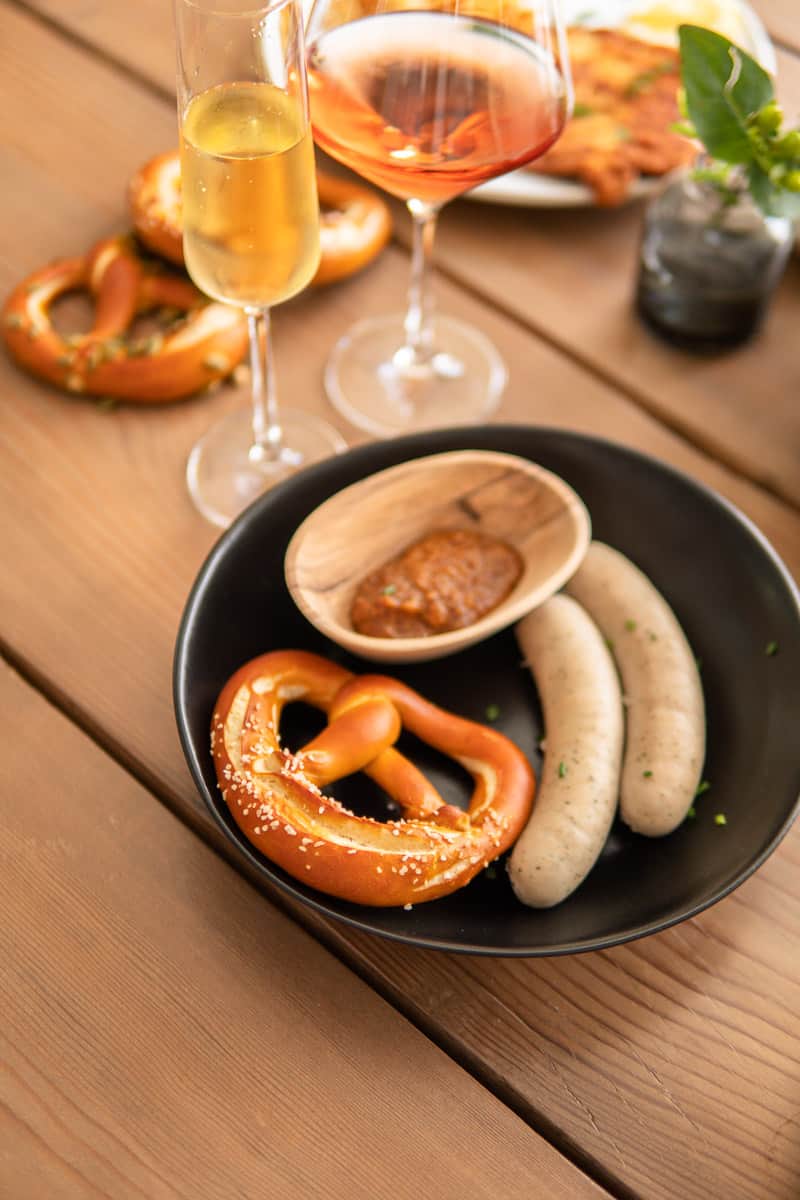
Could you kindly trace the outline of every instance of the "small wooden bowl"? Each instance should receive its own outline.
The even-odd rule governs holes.
[[[432,660],[455,653],[507,627],[556,592],[576,571],[588,547],[591,535],[590,517],[581,499],[561,478],[521,457],[488,451],[458,451],[412,460],[368,477],[340,491],[314,510],[296,530],[285,555],[285,575],[289,591],[302,613],[324,635],[360,657],[388,663]],[[513,545],[524,560],[523,574],[507,598],[477,622],[463,628],[436,635],[408,638],[379,638],[356,633],[348,618],[354,593],[363,578],[433,530],[474,529]]]

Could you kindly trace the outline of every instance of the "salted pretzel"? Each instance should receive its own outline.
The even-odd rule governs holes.
[[[303,651],[285,650],[264,654],[241,667],[223,687],[212,717],[211,746],[221,793],[238,826],[253,845],[292,876],[317,889],[356,903],[374,906],[405,906],[441,897],[459,889],[512,844],[528,820],[534,791],[534,776],[525,755],[499,732],[444,711],[395,679],[378,675],[357,676],[335,663]],[[446,804],[420,771],[393,747],[403,727],[458,762],[472,775],[475,787],[467,812]],[[359,769],[379,784],[400,807],[402,818],[385,822],[355,815],[321,790],[326,785]],[[283,706],[299,699],[327,713],[328,726],[295,754],[281,747],[279,725]]]
[[[385,246],[391,234],[391,218],[387,205],[375,192],[357,183],[335,177],[324,172],[316,172],[321,211],[321,261],[312,285],[327,284],[344,278],[360,270],[376,257]],[[129,200],[134,226],[140,239],[152,250],[177,264],[183,264],[181,183],[179,153],[175,150],[156,156],[137,171],[129,186]]]
[[[189,395],[230,373],[243,357],[247,347],[247,324],[238,309],[208,301],[187,279],[180,278],[141,258],[131,238],[117,237],[99,242],[86,256],[58,260],[27,277],[9,296],[0,316],[3,337],[12,356],[30,372],[72,392],[118,398],[145,403],[165,401]],[[51,324],[49,308],[63,294],[77,291],[87,291],[95,301],[94,325],[89,333],[64,337]],[[182,317],[163,331],[136,340],[125,336],[135,316],[163,307]]]

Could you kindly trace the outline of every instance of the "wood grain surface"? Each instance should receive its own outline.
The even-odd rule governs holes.
[[[311,920],[316,934],[537,1128],[612,1184],[616,1195],[654,1200],[795,1200],[800,1191],[800,1066],[795,1017],[800,1001],[798,833],[794,831],[762,870],[733,896],[689,924],[612,952],[538,962],[468,959],[416,952]],[[0,575],[0,640],[36,682],[191,824],[212,838],[180,754],[170,705],[170,664],[177,623],[188,588],[216,534],[193,513],[183,482],[184,459],[196,435],[243,397],[231,389],[149,413],[126,407],[110,412],[56,394],[21,375],[3,358],[0,362],[0,480],[5,566]],[[175,141],[173,107],[87,50],[0,0],[0,64],[7,133],[0,148],[0,289],[50,257],[78,249],[126,222],[122,198],[126,179],[139,162]],[[486,208],[480,218],[481,236],[461,244],[484,267],[480,291],[441,282],[441,304],[489,332],[513,369],[500,417],[589,430],[644,449],[716,487],[758,523],[800,577],[800,517],[795,510],[689,443],[701,440],[694,425],[681,437],[680,405],[654,419],[656,401],[623,395],[608,373],[576,362],[590,313],[563,292],[571,277],[564,266],[547,278],[546,298],[570,322],[572,348],[554,348],[532,333],[526,319],[494,311],[490,296],[514,286],[506,237],[514,227],[519,261],[537,262],[549,240],[551,261],[574,258],[613,291],[626,276],[620,246],[631,252],[630,235],[614,231],[628,216],[516,214]],[[286,398],[323,412],[320,371],[328,348],[358,315],[397,306],[404,291],[408,260],[392,248],[365,274],[331,291],[306,294],[277,313],[276,346],[281,387]],[[787,466],[800,437],[797,407],[780,407],[797,371],[781,352],[771,353],[771,323],[751,383],[752,420],[740,419],[722,450],[717,435],[703,442],[758,475],[760,430],[771,423],[775,455]],[[76,799],[130,794],[130,807],[172,821],[116,771],[99,787],[91,749],[59,738],[47,795]],[[60,20],[86,14],[112,33],[118,53],[133,64],[152,32],[138,18],[125,27],[123,5],[80,4],[66,13],[51,5]],[[35,1134],[15,1126],[14,1145],[24,1145],[45,1174],[31,1184],[30,1197],[95,1194],[70,1175],[62,1184]],[[76,1125],[86,1162],[98,1137],[105,1157],[123,1154],[94,1120],[106,1112],[97,1095]],[[84,1033],[75,1009],[40,999],[35,1027],[43,1038],[54,1015]],[[220,903],[238,905],[245,886],[202,850],[218,879]],[[114,857],[112,873],[130,869],[144,890],[148,858],[127,849]],[[184,886],[173,858],[159,877],[159,897]],[[50,931],[72,893],[61,889],[44,914]],[[271,906],[247,893],[261,924],[276,924]],[[40,961],[25,985],[44,996],[47,978]],[[203,980],[225,950],[217,937],[205,956]],[[446,243],[448,224],[475,210],[464,204],[448,213],[441,229]],[[589,219],[596,224],[584,244],[567,236]],[[105,975],[117,959],[117,943],[103,942]],[[61,1138],[60,1112],[49,1094],[48,1121]],[[691,372],[682,358],[670,356],[665,375]],[[294,966],[276,953],[271,966],[283,980]],[[143,1121],[147,1098],[131,1102],[132,1121]],[[75,944],[86,962],[88,935],[75,928]],[[199,851],[189,834],[178,830],[187,856]],[[767,481],[777,492],[788,477],[784,468]],[[148,855],[162,842],[144,830]],[[31,821],[46,812],[34,793]],[[635,345],[627,340],[616,353],[635,357]],[[140,1195],[174,1195],[138,1185]],[[206,904],[201,922],[216,931]],[[27,712],[15,698],[3,710]],[[764,398],[779,395],[777,415]],[[102,870],[92,858],[79,871]],[[140,965],[140,942],[129,950]]]
[[[0,760],[0,855],[4,884],[0,898],[0,1047],[0,1195],[12,1200],[52,1200],[62,1197],[230,1199],[271,1195],[285,1200],[418,1198],[422,1179],[432,1194],[495,1198],[500,1174],[504,1196],[528,1200],[536,1187],[562,1200],[601,1200],[605,1194],[307,935],[273,909],[68,721],[1,663],[0,703],[6,716],[7,750]]]
[[[170,8],[163,0],[138,0],[135,7],[122,0],[84,0],[78,5],[65,6],[62,0],[20,0],[25,6],[60,24],[74,34],[96,46],[112,58],[118,58],[171,94],[174,87],[174,60]],[[800,25],[795,0],[749,0],[750,6],[759,16],[770,34],[777,42],[800,50]]]
[[[704,356],[681,353],[648,332],[634,311],[633,302],[643,210],[640,204],[609,211],[583,210],[568,212],[508,209],[491,225],[491,237],[476,236],[475,201],[462,201],[443,213],[438,242],[439,269],[487,299],[625,391],[637,403],[698,446],[800,507],[800,431],[797,426],[795,393],[800,377],[793,332],[800,321],[800,257],[793,256],[760,334],[749,343],[728,353]],[[779,92],[796,123],[800,123],[800,57],[779,53]],[[395,207],[397,233],[407,241],[408,222]]]
[[[649,333],[632,309],[643,206],[635,203],[609,212],[594,209],[571,211],[504,208],[463,200],[446,207],[437,239],[437,261],[441,271],[623,390],[636,403],[693,443],[800,508],[800,434],[794,421],[796,389],[800,380],[792,335],[800,317],[800,258],[791,263],[762,332],[752,343],[726,354],[699,357],[678,352]],[[89,4],[65,13],[53,0],[34,0],[41,11],[128,64],[169,96],[174,90],[173,42],[168,5],[154,6],[144,33],[129,7],[117,1],[103,5]],[[780,51],[778,89],[789,115],[800,121],[800,58]],[[774,10],[781,31],[792,25],[800,43],[800,18],[789,19],[790,0],[763,0],[753,6],[768,21]],[[400,203],[393,203],[398,238],[408,243],[408,220]],[[154,25],[162,32],[157,49],[152,46]],[[485,221],[491,221],[491,237],[481,236]],[[762,363],[768,358],[773,368],[765,377]]]
[[[217,534],[197,517],[186,492],[183,470],[190,446],[218,416],[246,399],[231,388],[151,412],[125,406],[111,412],[57,393],[16,371],[4,356],[0,361],[3,392],[10,401],[0,409],[0,445],[5,459],[0,485],[7,518],[7,557],[16,567],[0,576],[0,632],[15,652],[90,721],[98,720],[123,755],[132,755],[146,772],[150,760],[168,766],[168,787],[176,795],[187,785],[171,714],[169,670],[180,611],[192,580]],[[140,161],[158,143],[159,131],[175,119],[168,107],[30,21],[6,12],[0,45],[4,98],[11,128],[25,120],[30,140],[0,151],[3,172],[11,184],[0,196],[0,210],[10,214],[0,225],[0,286],[4,290],[37,264],[126,225],[122,196],[132,160]],[[706,481],[743,509],[760,526],[800,577],[800,519],[782,504],[698,452],[569,361],[454,288],[443,285],[441,292],[451,311],[485,328],[515,368],[499,416],[597,433],[643,449]],[[322,363],[333,340],[364,312],[388,308],[402,294],[407,262],[392,249],[364,274],[330,291],[309,292],[276,312],[275,343],[280,390],[291,401],[325,413],[320,380]],[[69,132],[82,124],[108,139],[102,176],[91,168],[88,154],[75,156]],[[46,81],[64,79],[59,108],[54,113]],[[112,138],[112,110],[125,119],[122,139]],[[88,627],[93,635],[88,649],[80,632]],[[30,195],[45,195],[48,203],[30,204]],[[36,147],[47,142],[51,154],[42,156]]]

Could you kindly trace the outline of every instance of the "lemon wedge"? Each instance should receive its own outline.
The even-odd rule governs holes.
[[[624,20],[622,28],[633,35],[672,44],[676,41],[676,29],[682,22],[704,26],[726,36],[739,44],[747,40],[748,30],[740,7],[720,0],[671,0],[671,2],[658,2],[651,4],[633,5]]]
[[[774,49],[760,22],[751,8],[740,0],[641,0],[628,0],[617,27],[640,39],[666,45],[677,46],[677,27],[683,23],[696,24],[710,29],[727,37],[760,60],[765,69],[775,72]]]

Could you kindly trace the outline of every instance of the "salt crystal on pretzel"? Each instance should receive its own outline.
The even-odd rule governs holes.
[[[14,289],[0,312],[0,331],[12,357],[31,373],[71,392],[148,403],[172,400],[195,393],[233,371],[247,349],[247,326],[242,314],[230,306],[209,302],[190,282],[142,258],[131,237],[116,237],[102,240],[85,256],[59,260],[31,274]],[[64,337],[51,323],[50,308],[63,294],[84,290],[95,302],[94,323],[89,332]],[[164,307],[184,315],[182,321],[144,338],[130,337],[129,330],[137,315]]]
[[[405,906],[446,895],[461,887],[512,844],[528,819],[533,797],[535,776],[520,749],[498,732],[445,711],[395,679],[377,675],[355,676],[336,664],[307,652],[286,650],[263,655],[240,668],[226,684],[214,709],[212,752],[224,798],[239,828],[264,855],[304,883],[346,900],[371,906]],[[393,747],[402,727],[457,761],[472,775],[475,787],[466,813],[446,804],[422,774]],[[320,790],[327,784],[361,769],[400,805],[402,819],[385,822],[354,815]],[[279,722],[286,699],[301,699],[326,713],[329,725],[304,748],[292,754],[280,746]],[[275,813],[267,824],[260,811]]]

